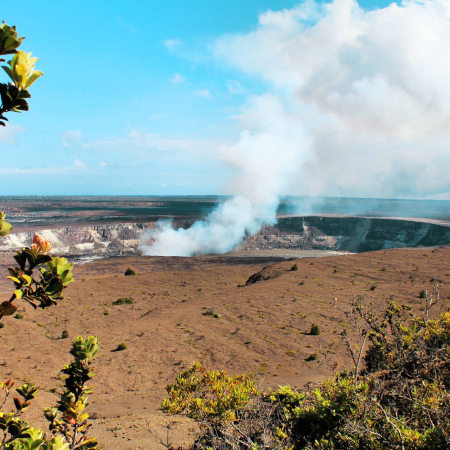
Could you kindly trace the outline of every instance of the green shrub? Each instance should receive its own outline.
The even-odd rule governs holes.
[[[299,270],[298,265],[296,262],[291,268],[291,271],[297,271]]]
[[[173,385],[167,386],[171,397],[163,401],[163,411],[174,414],[185,414],[199,422],[201,430],[192,449],[212,449],[233,450],[237,449],[366,450],[425,450],[429,449],[442,450],[450,448],[450,310],[434,319],[430,319],[430,310],[437,298],[433,302],[428,301],[424,317],[412,317],[411,308],[390,303],[385,311],[379,312],[376,307],[359,298],[354,299],[349,310],[340,309],[355,326],[353,338],[349,340],[349,332],[342,333],[342,338],[349,346],[355,365],[338,373],[322,383],[308,384],[297,390],[286,385],[268,394],[254,393],[241,404],[218,410],[219,406],[235,395],[236,386],[241,394],[244,388],[235,381],[232,388],[224,388],[216,376],[201,378],[196,373],[200,365],[180,374]],[[357,341],[370,343],[365,359],[366,367],[361,373],[356,369],[359,365],[358,355],[363,355],[364,345],[354,346]],[[312,354],[305,360],[314,361],[318,355]]]
[[[427,297],[427,290],[421,290],[419,294],[419,297],[423,299],[426,299]]]
[[[0,322],[0,329],[3,328],[4,328],[5,324],[2,322]]]
[[[113,302],[112,301],[112,305],[127,305],[134,304],[134,300],[131,298],[119,298],[119,299]]]
[[[308,362],[310,361],[314,361],[318,359],[318,355],[315,353],[314,353],[310,355],[304,360]]]
[[[193,419],[207,422],[211,424],[225,422],[236,419],[236,411],[244,407],[251,399],[259,394],[255,381],[246,375],[239,375],[231,378],[226,371],[207,371],[200,363],[196,362],[187,370],[178,375],[174,384],[168,385],[166,389],[170,397],[164,399],[161,406],[164,412],[175,414],[183,414]]]
[[[63,450],[65,441],[68,441],[67,447],[71,449],[86,449],[99,450],[98,443],[96,438],[89,438],[87,435],[90,425],[88,420],[90,415],[85,412],[85,408],[89,405],[87,395],[93,392],[92,386],[87,385],[95,375],[93,371],[93,359],[99,350],[98,341],[97,337],[91,336],[86,339],[82,337],[78,336],[73,343],[70,353],[74,357],[74,361],[63,368],[62,372],[65,376],[64,389],[61,394],[56,406],[44,409],[44,415],[51,425],[49,427],[55,437],[51,439],[59,438],[62,446],[55,448]],[[53,450],[55,447],[48,447]]]
[[[63,330],[61,337],[61,339],[67,339],[69,337],[69,333],[67,329]]]
[[[21,320],[25,317],[24,316],[22,313],[18,313],[14,315],[15,320],[16,319]]]
[[[116,349],[118,351],[122,351],[127,349],[128,348],[126,343],[124,342],[123,342],[119,344]]]
[[[38,393],[38,389],[28,382],[14,390],[20,395],[13,398],[14,409],[9,412],[0,411],[0,427],[3,431],[3,442],[1,448],[5,450],[62,450],[66,449],[95,450],[100,450],[97,444],[97,439],[86,436],[90,427],[89,416],[84,411],[88,404],[87,394],[92,393],[92,387],[85,386],[95,375],[92,370],[92,360],[98,350],[98,339],[92,336],[87,339],[79,337],[73,343],[71,353],[75,360],[61,371],[66,375],[65,388],[61,394],[57,406],[44,409],[44,416],[50,423],[51,435],[47,438],[42,430],[30,427],[28,423],[23,419],[22,414],[28,409]],[[0,382],[0,389],[6,394],[1,409],[10,407],[8,400],[15,383],[11,380]]]
[[[319,335],[320,333],[320,329],[318,325],[317,324],[313,324],[311,325],[310,334],[313,335]]]
[[[130,268],[127,268],[125,272],[125,276],[132,276],[136,275],[136,274],[134,270]]]
[[[205,316],[218,319],[219,317],[220,319],[220,315],[214,312],[215,311],[211,308],[203,312],[202,315]]]

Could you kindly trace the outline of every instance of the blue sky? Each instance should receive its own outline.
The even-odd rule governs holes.
[[[6,2],[2,7],[3,19],[9,24],[17,26],[20,35],[27,36],[22,48],[40,58],[36,67],[46,74],[31,87],[30,113],[8,115],[10,124],[0,137],[2,195],[51,194],[121,195],[140,194],[144,195],[209,194],[226,193],[226,185],[235,171],[225,164],[215,149],[238,138],[243,126],[236,119],[248,98],[284,90],[258,74],[218,57],[214,52],[217,41],[229,35],[246,35],[257,28],[259,14],[272,10],[293,9],[299,2],[288,0],[209,0],[127,1],[108,0],[65,2],[50,0],[39,2],[26,0],[21,2]],[[359,5],[366,10],[384,8],[393,2],[360,0]],[[324,194],[344,194],[352,192],[329,189]]]

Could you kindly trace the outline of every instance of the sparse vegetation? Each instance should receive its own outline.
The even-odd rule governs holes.
[[[307,345],[308,351],[294,361],[284,357],[296,357],[299,350],[285,350],[303,345],[301,339],[316,344],[322,340],[306,336],[310,321],[317,320],[323,329],[330,330],[321,321],[327,311],[311,311],[305,300],[324,309],[322,293],[312,291],[324,281],[311,275],[307,287],[300,289],[292,288],[276,291],[269,303],[262,294],[260,303],[250,301],[244,316],[233,301],[217,306],[227,320],[245,319],[240,333],[223,320],[214,322],[198,317],[197,300],[204,298],[211,306],[220,291],[205,283],[207,295],[195,295],[196,284],[183,282],[184,291],[194,296],[192,310],[196,320],[213,328],[221,328],[222,335],[231,340],[238,333],[240,348],[255,341],[255,373],[260,375],[268,371],[275,377],[272,355],[267,354],[267,342],[272,353],[278,352],[289,364],[311,369],[327,364],[336,374],[325,382],[306,385],[298,390],[285,386],[268,393],[259,392],[256,380],[250,375],[229,376],[225,371],[208,371],[199,363],[180,373],[173,384],[167,387],[168,397],[162,402],[162,409],[168,414],[183,414],[199,423],[199,432],[193,449],[248,450],[278,449],[283,450],[385,450],[389,449],[418,450],[450,448],[450,310],[432,319],[429,313],[438,299],[421,290],[419,297],[426,300],[423,317],[413,317],[410,308],[392,303],[381,314],[362,297],[354,298],[343,322],[340,317],[334,319],[346,327],[341,334],[354,365],[338,372],[337,363],[328,360],[332,350],[323,351],[324,363],[315,352],[314,345]],[[59,379],[65,383],[55,406],[44,410],[45,418],[49,421],[50,435],[28,425],[23,414],[30,406],[39,392],[29,381],[16,389],[17,397],[12,398],[14,381],[0,382],[5,398],[0,411],[1,450],[97,450],[98,440],[88,436],[90,425],[86,410],[93,372],[92,361],[98,350],[98,339],[92,336],[86,339],[78,336],[70,351],[75,360],[65,367]],[[9,279],[15,286],[11,298],[0,305],[0,318],[10,316],[22,321],[24,315],[16,304],[26,302],[34,307],[47,308],[63,298],[64,289],[73,281],[72,266],[67,259],[49,256],[53,244],[36,235],[33,244],[14,255],[17,267],[9,269]],[[28,110],[29,87],[42,73],[34,71],[35,57],[17,50],[22,41],[15,29],[3,24],[0,28],[0,55],[13,55],[5,70],[13,82],[0,85],[1,98],[0,125],[5,125],[4,113]],[[193,324],[192,331],[179,326],[179,342],[169,341],[165,350],[176,353],[178,343],[192,345],[188,350],[207,360],[205,331]],[[121,325],[119,318],[139,312],[141,304],[158,294],[145,292],[146,287],[139,285],[125,291],[139,299],[136,308],[111,308],[115,316],[103,321],[115,327]],[[90,303],[80,307],[81,324],[91,328],[90,318],[106,307],[135,304],[131,297],[122,297],[111,303]],[[52,339],[51,346],[64,345],[48,330],[38,330],[29,321],[13,322],[11,329],[3,332],[13,343],[17,330],[31,325],[31,335],[43,340],[42,333]],[[341,289],[340,282],[352,273],[347,265],[339,263],[343,275],[329,278],[330,263],[317,262],[311,273],[323,273]],[[182,301],[172,289],[174,282],[166,279],[162,296],[171,309],[179,308]],[[250,277],[247,284],[285,274],[291,263],[281,263],[277,271],[264,270]],[[55,336],[70,337],[64,321],[56,319],[36,326],[52,329]],[[139,361],[130,361],[125,369],[131,375],[127,388],[141,384]],[[95,285],[109,294],[116,287],[89,277],[86,285]],[[20,360],[19,341],[12,346],[4,346],[9,358]],[[13,229],[0,212],[0,236],[6,236]],[[133,331],[140,337],[151,327],[141,321]],[[290,299],[294,297],[309,315],[293,311]],[[162,359],[184,365],[186,353]],[[261,320],[256,325],[262,330],[258,336],[249,325],[257,314]],[[214,319],[222,318],[208,307],[201,315]],[[310,336],[322,334],[318,324],[311,324]],[[212,283],[228,288],[221,275]],[[116,360],[131,360],[129,353],[116,355]],[[284,321],[271,317],[284,308]],[[121,342],[114,351],[127,351],[127,343]],[[303,274],[283,277],[296,283]],[[132,351],[139,347],[139,339],[132,337]],[[51,371],[44,359],[39,371]],[[372,263],[372,272],[377,271],[383,262]],[[151,304],[159,317],[166,312]],[[265,325],[273,327],[268,336],[263,334]],[[427,285],[418,272],[415,282]],[[125,276],[137,275],[133,269],[127,268]],[[297,262],[289,270],[299,271]],[[394,277],[397,268],[392,263],[391,270]],[[370,285],[360,281],[366,292]],[[151,341],[147,334],[140,342]],[[282,375],[283,365],[275,367]],[[51,388],[50,393],[57,394],[58,388]],[[91,419],[99,419],[98,413],[93,413]],[[282,342],[281,334],[290,336]],[[133,281],[145,278],[140,274]],[[240,279],[236,273],[235,284]]]
[[[214,312],[215,311],[211,308],[203,312],[202,315],[205,316],[217,319],[220,318],[220,315]]]
[[[121,305],[129,305],[134,304],[134,300],[132,298],[126,297],[122,298],[122,297],[117,300],[113,302],[112,301],[112,305],[116,305],[114,306]],[[110,313],[108,311],[108,314],[104,314],[107,315]]]
[[[124,342],[123,342],[118,345],[116,350],[118,351],[122,351],[127,349],[128,348],[126,343]]]
[[[173,414],[185,414],[199,422],[200,431],[192,449],[260,449],[379,450],[400,449],[407,450],[450,449],[450,402],[449,398],[450,360],[450,311],[441,314],[435,319],[430,318],[430,310],[438,302],[439,294],[436,288],[434,297],[428,295],[423,317],[415,317],[408,306],[397,306],[391,302],[384,311],[380,311],[363,297],[354,297],[348,310],[338,306],[354,329],[340,334],[354,362],[354,366],[337,372],[337,365],[328,359],[329,353],[323,353],[326,362],[336,375],[322,383],[308,384],[298,390],[285,386],[267,394],[254,390],[248,395],[248,385],[242,383],[243,378],[232,383],[233,395],[223,395],[224,386],[220,382],[217,372],[205,372],[209,376],[202,379],[195,374],[202,367],[198,364],[178,376],[175,384],[167,386],[170,397],[163,402],[163,411]],[[219,408],[220,402],[231,398],[240,398],[239,402],[227,404],[227,408]],[[311,354],[305,361],[318,360],[318,354]],[[363,359],[367,365],[363,371],[359,370]],[[367,354],[363,354],[366,343],[370,345]]]

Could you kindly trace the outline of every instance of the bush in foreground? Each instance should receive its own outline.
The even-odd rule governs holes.
[[[0,414],[0,428],[3,432],[3,438],[0,448],[6,450],[99,450],[97,439],[87,436],[90,427],[89,416],[84,410],[88,405],[87,395],[92,392],[92,387],[85,386],[95,375],[92,370],[92,361],[99,349],[97,338],[92,336],[86,339],[79,337],[74,341],[70,353],[74,356],[74,361],[63,368],[62,373],[66,375],[64,390],[61,393],[57,406],[44,409],[44,416],[50,423],[51,437],[46,437],[43,430],[29,426],[28,422],[22,417],[31,404],[32,400],[37,396],[38,390],[33,384],[27,383],[14,390],[20,395],[13,398],[13,407],[11,411],[9,399],[13,391],[14,381],[0,382],[0,388],[5,392]]]
[[[75,340],[70,352],[75,360],[61,371],[66,375],[65,386],[57,406],[45,410],[44,415],[50,422],[51,437],[46,436],[44,431],[30,426],[23,418],[25,413],[38,393],[37,388],[29,382],[15,389],[18,395],[10,400],[14,384],[11,379],[0,383],[0,389],[5,393],[0,408],[0,428],[3,434],[0,444],[0,450],[98,450],[97,439],[88,437],[89,417],[84,411],[88,403],[87,395],[92,392],[92,388],[85,385],[95,376],[92,370],[92,359],[98,351],[98,339],[92,336],[86,339],[79,337]],[[23,314],[16,311],[18,301],[24,301],[34,307],[46,308],[56,304],[63,296],[63,290],[74,280],[72,274],[72,266],[65,258],[53,257],[48,254],[53,244],[35,234],[32,245],[17,252],[14,258],[17,266],[8,269],[10,279],[14,284],[14,291],[9,300],[0,304],[0,318],[13,315],[17,319],[23,319]],[[26,111],[30,108],[26,99],[30,98],[29,88],[43,73],[33,69],[38,59],[21,50],[17,50],[24,38],[18,36],[16,29],[3,22],[0,26],[0,62],[6,62],[2,67],[11,79],[10,83],[0,83],[0,126],[5,126],[7,121],[5,113]],[[5,214],[0,211],[0,238],[11,234],[12,226],[5,219]],[[4,55],[12,55],[10,61],[5,61]],[[62,338],[69,337],[67,333]]]
[[[356,327],[352,336],[343,332],[341,336],[346,343],[354,362],[354,367],[335,373],[334,377],[322,383],[308,384],[300,389],[293,389],[288,386],[280,387],[277,391],[261,394],[254,390],[250,396],[245,394],[251,380],[247,377],[233,378],[232,389],[224,388],[214,372],[201,382],[193,376],[201,368],[203,374],[211,373],[195,364],[189,373],[180,374],[175,384],[168,386],[169,398],[163,401],[163,410],[173,414],[185,414],[199,422],[200,432],[193,449],[262,449],[383,450],[388,449],[421,450],[431,449],[442,450],[450,448],[450,310],[434,319],[430,319],[430,309],[438,300],[437,290],[435,299],[428,297],[423,317],[414,317],[409,307],[391,304],[381,313],[363,297],[354,298],[348,310],[343,310],[349,322]],[[239,397],[241,402],[233,403],[230,399]],[[206,412],[201,414],[193,412],[204,408]],[[368,346],[367,354],[363,357],[366,342]],[[324,355],[330,369],[334,367]],[[367,367],[360,370],[362,360]],[[203,383],[207,388],[197,389]],[[227,408],[220,407],[226,402]]]

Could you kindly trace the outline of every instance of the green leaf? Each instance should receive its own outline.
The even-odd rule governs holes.
[[[14,75],[12,71],[9,67],[5,66],[2,66],[2,67],[11,79],[13,81],[15,81]]]
[[[60,278],[62,282],[65,286],[70,283],[73,282],[74,282],[74,277],[73,279],[72,273],[70,269],[69,269],[67,270],[66,270],[60,274]]]
[[[12,36],[9,36],[3,43],[2,41],[3,54],[6,54],[3,52],[8,52],[12,50],[14,50],[20,46],[21,42],[21,41]]]
[[[46,254],[42,255],[39,255],[36,260],[36,263],[37,265],[46,263],[52,260],[52,257],[50,255]]]
[[[45,292],[50,295],[60,293],[63,289],[64,287],[62,283],[59,279],[55,277],[50,281],[49,285],[45,288]]]
[[[36,388],[33,384],[25,383],[25,384],[15,389],[25,400],[30,400],[35,398],[38,392]]]
[[[26,257],[23,250],[22,252],[18,251],[14,258],[21,268],[22,268],[25,266],[26,262]]]
[[[33,73],[28,79],[24,87],[24,89],[28,89],[38,78],[44,75],[43,72],[39,71],[34,71]]]
[[[13,227],[12,226],[12,225],[5,221],[1,221],[3,222],[0,222],[0,237],[6,236],[7,235],[11,233]]]
[[[21,281],[17,278],[13,276],[9,276],[8,278],[7,276],[7,279],[11,279],[14,283],[16,283],[20,285],[21,283]]]
[[[23,253],[25,253],[25,255],[31,267],[33,267],[36,265],[36,261],[37,255],[34,251],[28,248],[24,249]]]
[[[19,98],[23,99],[28,98],[32,97],[31,96],[31,95],[27,90],[23,89],[19,92]]]
[[[25,274],[22,274],[21,278],[26,281],[25,282],[24,285],[26,286],[30,286],[33,280],[32,277]]]
[[[32,442],[30,446],[30,450],[35,450],[39,449],[39,448],[45,441],[41,439],[37,439]]]

